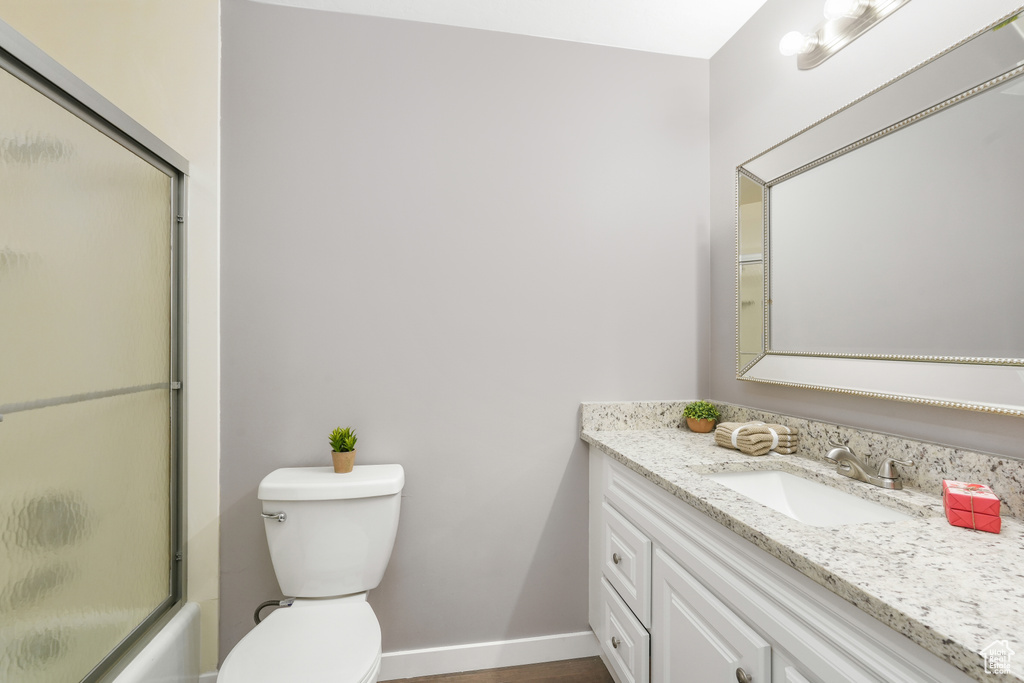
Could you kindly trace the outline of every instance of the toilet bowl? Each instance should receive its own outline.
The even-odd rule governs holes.
[[[381,663],[381,634],[378,621],[362,593],[359,600],[296,600],[292,607],[274,610],[232,649],[218,675],[218,683],[376,683]]]
[[[331,467],[278,469],[265,478],[259,488],[269,549],[282,593],[295,599],[291,606],[274,610],[232,649],[218,674],[218,683],[376,683],[381,663],[381,633],[379,623],[367,600],[367,591],[378,586],[389,560],[397,528],[404,471],[400,465],[357,466],[350,474],[335,474]]]

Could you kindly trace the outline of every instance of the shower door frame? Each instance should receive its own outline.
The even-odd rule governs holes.
[[[170,395],[170,498],[168,563],[169,595],[82,679],[80,683],[93,683],[110,678],[131,660],[126,655],[139,651],[156,632],[154,626],[167,620],[181,605],[186,588],[184,463],[187,396],[185,389],[185,341],[186,306],[184,280],[186,271],[187,199],[188,163],[186,159],[0,19],[0,67],[170,177],[171,187],[171,207],[168,215],[171,253],[170,276],[170,372],[168,388]]]

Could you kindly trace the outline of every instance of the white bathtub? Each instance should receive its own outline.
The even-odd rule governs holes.
[[[200,682],[199,667],[200,633],[200,611],[197,603],[186,603],[182,607],[161,630],[117,677],[113,683],[196,683]]]

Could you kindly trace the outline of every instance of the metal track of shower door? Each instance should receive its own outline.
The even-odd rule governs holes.
[[[25,402],[0,405],[0,422],[2,422],[5,415],[49,407],[65,405],[112,397],[156,390],[176,390],[181,388],[181,382],[163,382],[158,383],[93,392],[84,393]]]

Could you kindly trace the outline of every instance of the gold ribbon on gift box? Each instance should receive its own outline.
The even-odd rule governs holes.
[[[970,498],[971,508],[972,526],[972,530],[977,531],[977,527],[974,509],[974,505],[973,500],[976,489],[968,487],[967,490]]]
[[[969,495],[970,501],[970,509],[972,521],[972,530],[978,531],[976,522],[973,499],[976,491],[980,490],[983,486],[974,484],[967,484],[963,486],[951,487],[947,487],[947,493],[951,494],[954,490],[960,492],[960,491],[965,492]],[[953,505],[951,501],[949,505]]]

